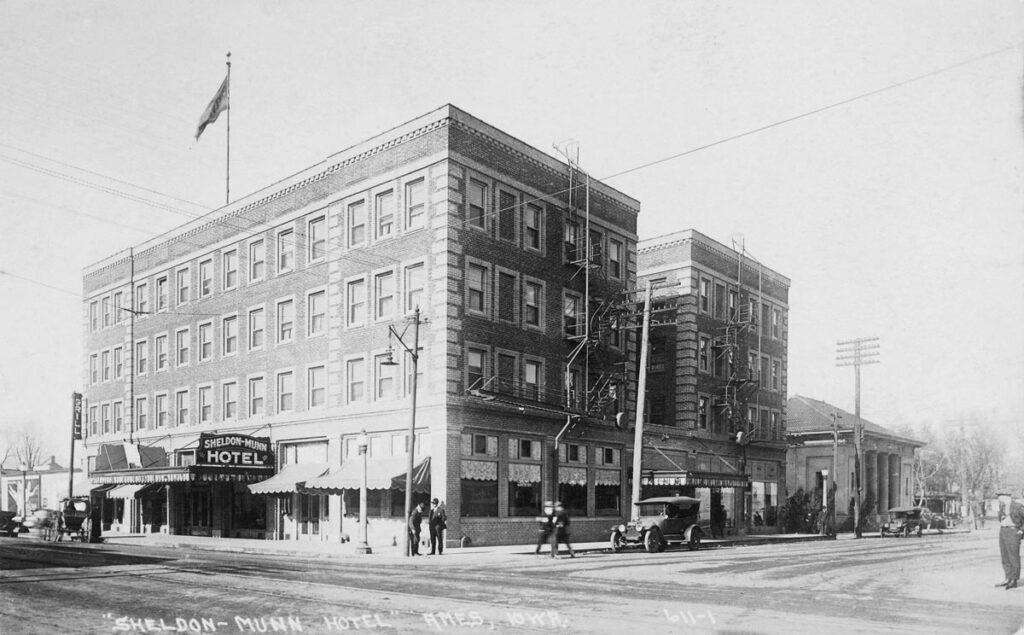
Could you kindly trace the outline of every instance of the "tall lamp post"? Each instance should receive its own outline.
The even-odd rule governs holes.
[[[357,439],[358,452],[361,457],[361,472],[359,502],[359,542],[354,551],[359,554],[371,554],[372,550],[367,541],[367,469],[368,447],[368,438],[364,429]]]
[[[23,520],[27,517],[27,472],[29,468],[28,464],[22,463],[20,466],[20,470],[22,474],[21,487],[21,504],[20,515]]]
[[[393,336],[409,355],[412,363],[410,424],[408,434],[408,456],[405,495],[405,519],[407,524],[412,510],[412,492],[414,465],[418,362],[419,354],[419,326],[427,320],[421,320],[419,306],[414,309],[413,315],[408,318],[413,328],[413,343],[411,347],[407,345],[403,339],[403,335],[407,332],[408,326],[399,334],[394,327],[389,325],[389,340]],[[404,531],[403,552],[406,557],[410,555],[410,539],[409,530]],[[382,364],[395,367],[398,363],[394,359],[393,348],[389,343],[388,357]]]

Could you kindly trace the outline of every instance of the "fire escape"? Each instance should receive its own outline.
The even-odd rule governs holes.
[[[715,367],[724,370],[725,379],[716,395],[715,406],[721,410],[720,417],[729,433],[740,431],[751,432],[747,429],[746,412],[748,399],[755,394],[760,385],[757,369],[750,367],[750,339],[755,336],[757,325],[752,302],[746,301],[737,306],[730,306],[727,325],[720,328],[712,343]]]

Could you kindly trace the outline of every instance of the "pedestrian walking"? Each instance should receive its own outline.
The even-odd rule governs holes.
[[[1000,525],[999,542],[1002,564],[1006,578],[1004,582],[995,586],[1010,589],[1017,588],[1021,569],[1020,550],[1021,541],[1024,536],[1024,505],[1012,500],[1010,493],[1000,493],[998,496],[1000,507],[998,516]]]
[[[442,555],[444,546],[444,531],[446,528],[446,515],[444,507],[440,504],[439,499],[435,498],[431,500],[431,508],[429,512],[428,523],[431,550],[429,555]]]
[[[544,501],[543,515],[537,517],[538,527],[538,537],[535,554],[539,555],[544,544],[549,542],[554,528],[554,509],[551,501]]]
[[[551,541],[552,547],[551,557],[553,558],[558,555],[560,543],[565,544],[568,550],[570,557],[574,558],[575,554],[569,541],[569,529],[570,519],[568,513],[564,508],[561,502],[556,502],[554,509],[554,533]]]
[[[416,556],[420,555],[419,550],[419,545],[421,533],[422,513],[422,503],[415,506],[409,516],[408,523],[409,549],[410,555]]]

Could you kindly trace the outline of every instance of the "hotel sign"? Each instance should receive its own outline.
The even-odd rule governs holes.
[[[210,434],[202,433],[200,437],[196,460],[196,465],[231,467],[273,467],[274,463],[270,448],[270,437],[255,437],[237,434]]]

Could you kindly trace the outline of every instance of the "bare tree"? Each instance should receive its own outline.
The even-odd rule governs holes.
[[[9,444],[8,452],[11,457],[18,466],[24,465],[29,470],[33,470],[46,463],[45,451],[39,439],[33,434],[27,431],[22,431],[15,434],[13,441]]]

